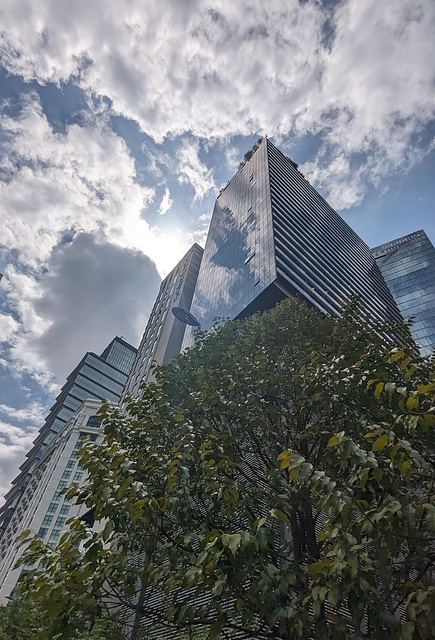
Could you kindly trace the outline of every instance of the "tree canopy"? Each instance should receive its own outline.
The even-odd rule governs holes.
[[[393,347],[386,337],[392,327],[368,325],[353,303],[337,318],[328,317],[296,300],[286,300],[271,311],[245,320],[218,324],[208,335],[198,332],[195,346],[170,365],[155,369],[156,382],[144,385],[140,399],[128,400],[123,408],[102,407],[104,443],[87,443],[81,451],[81,463],[89,474],[87,485],[68,494],[94,511],[97,528],[75,519],[55,550],[33,537],[20,562],[43,564],[25,575],[21,585],[46,612],[46,625],[38,638],[74,637],[80,625],[91,627],[100,616],[123,615],[134,638],[149,637],[160,628],[165,638],[216,638],[220,637],[343,640],[362,638],[408,640],[432,638],[435,625],[435,591],[434,410],[435,364],[407,348]]]

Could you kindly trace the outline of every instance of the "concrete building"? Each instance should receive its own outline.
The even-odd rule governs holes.
[[[412,335],[423,355],[428,355],[435,346],[435,249],[423,230],[420,230],[376,247],[372,251],[378,265],[404,319],[413,317],[414,321],[411,330]]]
[[[86,472],[78,466],[77,453],[85,437],[95,442],[103,437],[99,433],[100,422],[97,413],[102,400],[90,399],[85,401],[56,437],[46,447],[39,458],[33,471],[31,480],[26,485],[20,503],[11,520],[9,529],[13,534],[13,538],[6,535],[0,542],[0,605],[6,604],[9,596],[15,586],[23,568],[13,569],[21,552],[20,548],[14,541],[15,537],[28,528],[50,546],[56,546],[63,532],[68,530],[67,520],[80,514],[85,508],[65,499],[59,491],[72,484],[80,486],[86,481]]]
[[[118,402],[123,391],[127,378],[136,355],[137,350],[121,338],[115,337],[100,356],[93,353],[88,352],[69,376],[54,404],[30,450],[25,461],[21,466],[19,475],[13,480],[11,490],[5,495],[5,502],[0,511],[0,542],[5,536],[9,542],[16,536],[15,526],[12,522],[14,513],[20,503],[29,482],[34,481],[33,474],[45,449],[72,417],[83,401],[89,398]]]
[[[189,311],[193,295],[201,262],[203,251],[199,245],[194,244],[167,277],[162,281],[159,292],[141,341],[136,358],[126,385],[124,395],[128,394],[134,397],[138,396],[141,383],[152,379],[151,363],[162,364],[169,363],[175,355],[180,353],[186,325],[181,322],[170,312],[173,307],[181,307]]]

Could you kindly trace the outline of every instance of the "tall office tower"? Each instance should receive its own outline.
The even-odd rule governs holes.
[[[102,438],[99,432],[100,421],[97,415],[102,400],[90,399],[85,401],[74,415],[44,450],[34,469],[31,482],[27,484],[21,501],[11,521],[11,530],[0,542],[0,605],[5,604],[21,573],[22,568],[13,569],[21,550],[18,544],[14,543],[14,538],[28,528],[50,545],[56,546],[63,532],[68,530],[67,520],[84,512],[86,507],[67,500],[59,492],[72,483],[79,487],[85,482],[86,472],[78,466],[77,453],[85,437],[95,441]]]
[[[180,352],[186,326],[171,313],[171,309],[176,306],[189,310],[193,295],[201,262],[203,251],[199,245],[194,244],[168,276],[161,283],[160,290],[141,341],[136,358],[126,385],[124,395],[128,394],[134,397],[138,396],[141,382],[153,379],[150,369],[152,363],[163,364],[170,362],[174,356]]]
[[[45,448],[73,415],[83,401],[89,398],[96,398],[115,402],[119,401],[136,354],[137,350],[121,338],[115,337],[100,356],[88,352],[69,376],[66,383],[62,388],[43,425],[28,454],[25,462],[21,465],[19,474],[12,483],[12,487],[5,497],[5,503],[0,510],[0,541],[4,535],[16,535],[12,521],[13,514],[20,503],[24,492],[30,481],[34,486],[33,472]]]
[[[411,330],[412,336],[423,354],[429,354],[435,346],[435,249],[423,230],[421,230],[373,248],[372,252],[387,284],[404,318],[414,317],[414,323]]]
[[[302,176],[293,162],[285,156],[267,139],[263,139],[247,155],[236,174],[222,190],[216,201],[191,310],[204,331],[210,329],[214,316],[240,318],[272,307],[281,299],[298,295],[324,312],[339,314],[342,303],[352,295],[358,295],[368,315],[374,319],[382,320],[388,317],[400,321],[401,317],[393,298],[368,247]],[[188,330],[182,347],[192,345],[192,331]]]

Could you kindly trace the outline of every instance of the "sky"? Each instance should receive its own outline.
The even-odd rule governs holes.
[[[62,383],[87,351],[99,353],[118,334],[137,347],[162,279],[195,241],[203,245],[216,195],[236,171],[238,163],[259,137],[266,135],[291,158],[314,186],[371,247],[422,228],[435,241],[434,201],[435,197],[435,3],[431,0],[268,0],[146,0],[74,0],[0,0],[0,272],[4,274],[0,287],[0,497],[7,491]]]

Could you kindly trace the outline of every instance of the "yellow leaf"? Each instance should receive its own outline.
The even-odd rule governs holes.
[[[362,437],[366,438],[370,438],[375,437],[382,434],[384,431],[385,430],[381,427],[379,427],[379,428],[373,431],[369,432]]]
[[[372,451],[378,451],[383,449],[388,444],[388,440],[387,435],[384,435],[380,437],[373,443],[372,447]]]
[[[277,460],[282,460],[290,455],[293,455],[287,450],[285,450],[278,455]]]
[[[404,370],[410,363],[411,362],[411,358],[410,357],[406,357],[402,362],[400,366],[400,370]]]
[[[420,394],[427,394],[428,392],[435,391],[435,385],[433,382],[432,384],[422,385],[421,385],[417,388],[417,392]]]
[[[402,477],[405,478],[409,475],[409,471],[412,463],[408,460],[409,461],[405,461],[399,464],[399,467]]]
[[[410,380],[414,373],[415,373],[417,367],[411,366],[406,373],[404,377],[405,377],[405,380]]]
[[[376,388],[374,392],[374,396],[376,399],[379,398],[380,394],[381,394],[384,387],[384,383],[383,382],[379,382],[376,386]]]
[[[405,354],[404,352],[399,350],[399,351],[394,352],[390,359],[392,363],[402,358]]]
[[[299,476],[300,470],[300,466],[299,466],[292,468],[289,472],[289,476],[290,480],[292,480]]]
[[[362,477],[360,483],[360,488],[363,489],[364,489],[368,479],[369,473],[370,472],[366,472]]]
[[[409,396],[406,403],[406,406],[408,410],[412,410],[418,407],[419,403],[419,402],[418,398],[413,396]]]
[[[281,461],[280,469],[284,469],[288,467],[290,465],[291,461],[294,456],[294,454],[290,454],[292,455],[286,458]]]
[[[366,392],[370,387],[370,386],[376,382],[377,382],[377,379],[370,379],[368,382],[366,388]]]
[[[332,436],[328,442],[327,447],[330,447],[338,445],[342,440],[344,436],[344,431],[342,431]]]

